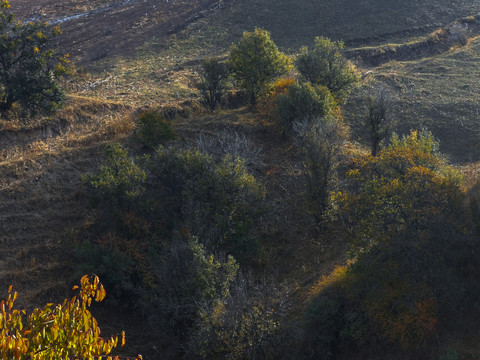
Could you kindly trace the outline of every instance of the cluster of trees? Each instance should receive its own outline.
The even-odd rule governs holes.
[[[314,49],[302,48],[293,65],[291,58],[280,51],[271,39],[268,31],[257,28],[252,32],[245,32],[241,40],[236,44],[232,45],[227,60],[223,62],[217,58],[210,58],[203,61],[198,87],[206,104],[213,111],[218,103],[222,103],[222,98],[225,92],[227,80],[230,76],[236,85],[246,93],[251,108],[255,109],[259,100],[270,92],[275,81],[280,76],[296,70],[300,75],[299,83],[291,84],[301,88],[293,88],[291,93],[310,93],[309,95],[315,97],[311,92],[319,92],[318,96],[323,98],[327,89],[334,99],[339,102],[345,98],[354,85],[358,82],[359,78],[355,68],[340,53],[344,43],[338,42],[333,42],[326,38],[316,38]],[[302,109],[299,105],[297,111],[309,112],[310,108]],[[310,87],[306,88],[304,83],[308,83]],[[313,105],[308,103],[303,105]]]
[[[230,73],[236,84],[247,94],[251,108],[258,110],[261,114],[277,121],[286,133],[293,133],[304,155],[308,186],[310,209],[315,216],[320,217],[328,208],[329,192],[333,189],[332,182],[336,161],[346,134],[346,128],[342,122],[340,106],[359,81],[359,76],[354,66],[340,54],[344,44],[321,37],[316,38],[313,49],[304,46],[294,61],[279,50],[271,39],[268,31],[256,28],[253,32],[245,32],[238,44],[232,45],[226,63],[222,63],[219,59],[206,59],[203,64],[201,81],[199,87],[206,103],[214,110],[216,102],[220,102],[225,88],[225,82]],[[290,72],[291,78],[278,78]],[[298,75],[296,79],[292,77],[295,71]]]
[[[475,304],[480,288],[472,278],[471,271],[478,272],[480,264],[476,256],[480,248],[476,225],[478,214],[476,203],[462,188],[462,177],[438,152],[438,143],[428,131],[413,131],[403,138],[394,134],[388,142],[390,99],[383,90],[365,100],[365,125],[370,133],[371,155],[358,155],[343,162],[346,173],[336,172],[348,128],[343,124],[340,107],[359,78],[353,66],[340,55],[342,43],[322,38],[316,38],[313,49],[303,48],[293,63],[298,74],[297,79],[275,79],[293,69],[284,55],[277,51],[264,31],[257,29],[252,33],[245,33],[239,44],[232,46],[227,63],[237,82],[249,95],[251,105],[278,122],[285,132],[294,136],[304,157],[309,209],[319,222],[340,221],[347,230],[349,263],[320,281],[305,314],[305,331],[301,353],[304,358],[334,359],[350,351],[381,349],[395,349],[411,357],[422,357],[422,349],[431,348],[442,329],[452,328],[451,319],[466,317],[465,308],[476,318],[480,315]],[[334,180],[343,178],[342,186]],[[265,71],[263,77],[255,71]],[[276,61],[267,61],[270,55]]]
[[[200,150],[159,146],[152,155],[134,160],[128,156],[127,151],[118,144],[106,148],[106,161],[97,173],[84,177],[85,184],[90,190],[98,218],[94,230],[96,237],[82,245],[78,252],[80,273],[94,271],[99,274],[108,290],[118,302],[136,309],[160,336],[157,346],[181,353],[185,356],[212,358],[228,350],[236,354],[233,358],[247,358],[260,350],[273,335],[281,318],[282,294],[278,298],[267,296],[278,292],[272,287],[260,289],[257,283],[241,272],[240,265],[246,266],[256,262],[260,253],[258,229],[263,212],[264,186],[247,170],[244,160],[227,154],[218,161]]]
[[[375,156],[367,155],[356,157],[346,175],[348,182],[342,192],[336,194],[341,218],[349,230],[350,262],[319,282],[306,313],[305,349],[309,352],[306,358],[333,359],[348,351],[396,350],[411,358],[425,357],[424,349],[432,349],[445,329],[462,329],[453,319],[478,318],[480,310],[475,306],[480,290],[478,283],[472,277],[472,271],[477,273],[480,265],[477,256],[480,246],[474,224],[479,220],[469,204],[469,196],[462,189],[462,178],[458,171],[448,165],[438,152],[438,144],[430,133],[413,131],[402,138],[394,135],[386,146]],[[433,359],[442,357],[438,351],[430,355]]]

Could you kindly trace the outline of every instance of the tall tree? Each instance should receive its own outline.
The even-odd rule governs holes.
[[[201,72],[201,80],[197,86],[206,104],[207,104],[211,111],[215,110],[217,104],[221,103],[225,91],[227,76],[228,78],[228,70],[226,65],[224,62],[220,62],[218,58],[208,58],[203,60]]]
[[[228,63],[234,77],[239,82],[241,87],[247,92],[252,109],[255,108],[259,96],[266,91],[268,87],[275,78],[285,73],[290,69],[291,63],[287,56],[279,51],[275,43],[271,40],[269,31],[257,28],[252,32],[244,32],[243,36],[239,43],[231,46]]]
[[[376,156],[381,143],[386,137],[391,124],[387,116],[390,106],[390,100],[385,90],[381,89],[377,96],[370,96],[366,98],[366,126],[368,127],[371,143],[371,155]]]

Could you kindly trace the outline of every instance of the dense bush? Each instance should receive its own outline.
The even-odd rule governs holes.
[[[309,359],[317,359],[321,360],[332,359],[336,359],[349,343],[349,337],[346,330],[348,327],[348,320],[345,311],[346,302],[345,295],[339,285],[323,290],[322,294],[316,297],[309,303],[305,313],[305,320],[306,326],[304,338],[305,346],[303,357]]]
[[[96,213],[97,221],[92,230],[97,237],[83,243],[77,252],[79,258],[77,270],[95,272],[103,276],[107,288],[115,297],[116,303],[134,308],[146,318],[171,349],[183,352],[199,321],[199,308],[206,309],[230,297],[231,286],[237,274],[238,266],[232,256],[213,256],[213,254],[232,253],[244,262],[252,261],[258,253],[258,238],[256,233],[264,195],[264,189],[247,170],[243,160],[228,155],[216,163],[211,156],[196,151],[159,147],[155,154],[142,161],[143,170],[129,159],[126,151],[117,145],[108,148],[106,161],[97,174],[87,176],[84,180],[95,198],[103,204]],[[254,316],[262,316],[257,308]]]
[[[391,105],[390,100],[387,94],[384,90],[380,90],[376,96],[370,96],[365,99],[366,107],[366,116],[365,123],[368,130],[371,143],[371,155],[376,156],[382,142],[386,137],[390,127],[391,123],[388,117],[388,113]]]
[[[108,207],[113,209],[126,206],[134,198],[143,193],[144,189],[143,185],[146,179],[146,175],[144,171],[129,158],[126,150],[119,144],[114,144],[106,147],[105,152],[106,158],[104,163],[97,174],[91,174],[83,177],[82,180],[91,191],[92,198],[95,203],[102,202]]]
[[[310,123],[309,121],[297,122],[293,126],[296,137],[296,143],[303,152],[307,184],[309,211],[318,219],[323,215],[329,207],[332,194],[336,188],[336,170],[343,145],[347,137],[346,129],[339,119],[330,116]]]
[[[167,121],[163,115],[156,112],[143,112],[138,118],[135,132],[137,137],[143,145],[149,148],[153,148],[168,140],[173,140],[176,138],[176,134],[172,126],[171,122]]]
[[[261,97],[259,102],[257,106],[257,113],[262,117],[268,120],[275,120],[278,116],[278,111],[277,100],[279,96],[287,93],[290,86],[294,84],[295,80],[292,78],[281,78],[274,82],[271,89],[265,94]]]
[[[200,315],[190,345],[192,352],[206,359],[256,359],[279,358],[279,345],[277,341],[281,325],[284,320],[289,302],[289,292],[285,287],[278,287],[271,283],[253,281],[251,277],[239,274],[232,285],[229,296],[209,303],[204,303],[199,310]]]
[[[330,92],[326,87],[313,85],[309,83],[299,83],[290,85],[286,94],[277,96],[277,115],[284,129],[290,131],[294,122],[300,122],[316,120],[333,114],[336,108],[336,103]]]
[[[101,273],[107,284],[112,286],[116,293],[128,292],[137,287],[149,287],[154,283],[151,253],[155,254],[164,251],[164,245],[179,233],[199,236],[212,252],[223,251],[230,252],[242,260],[254,259],[259,249],[259,245],[256,230],[262,210],[264,189],[247,170],[243,160],[227,156],[218,164],[209,156],[196,151],[159,148],[155,154],[143,164],[150,174],[147,181],[145,171],[128,159],[126,151],[117,144],[107,148],[107,159],[98,173],[84,177],[84,182],[92,191],[93,198],[102,205],[97,213],[98,220],[94,229],[99,234],[94,242],[87,242],[79,249],[79,256],[85,260],[80,267],[82,271],[95,270],[90,266],[96,263],[99,270],[104,269],[106,273]]]
[[[198,151],[168,149],[160,148],[152,159],[149,167],[153,183],[151,187],[149,196],[160,201],[158,210],[162,212],[164,217],[169,216],[175,223],[186,231],[201,238],[210,249],[219,249],[230,252],[240,259],[256,253],[258,247],[255,231],[261,212],[264,189],[252,175],[248,173],[243,160],[228,155],[217,165],[210,156],[203,154]]]
[[[199,311],[202,305],[225,300],[229,296],[232,283],[236,278],[239,267],[234,258],[230,255],[224,260],[218,260],[211,254],[207,254],[203,245],[194,238],[187,241],[183,240],[177,240],[157,254],[158,258],[152,260],[154,265],[155,286],[148,291],[148,295],[143,298],[141,306],[153,327],[164,330],[178,343],[187,342],[199,315]]]
[[[10,6],[8,1],[2,0],[0,7],[0,51],[2,55],[0,63],[0,113],[6,114],[17,102],[21,107],[23,112],[30,116],[39,112],[48,113],[55,111],[64,99],[64,93],[58,83],[58,78],[66,73],[68,60],[57,56],[52,49],[51,43],[54,38],[61,34],[59,27],[52,27],[43,22],[24,22],[16,21],[14,15],[8,10]]]
[[[435,152],[437,145],[431,133],[412,131],[411,135],[401,138],[393,135],[390,146],[380,152],[377,157],[367,156],[355,159],[356,166],[346,174],[350,180],[350,185],[354,192],[339,194],[339,198],[343,204],[343,208],[346,222],[352,225],[352,233],[355,240],[355,252],[361,251],[380,241],[387,241],[393,234],[412,230],[416,231],[425,227],[432,221],[432,217],[441,216],[447,217],[459,206],[458,201],[461,196],[459,185],[460,179],[459,174],[452,168],[445,165]]]
[[[302,77],[307,81],[317,85],[325,86],[334,94],[337,99],[344,99],[353,86],[357,84],[360,78],[352,64],[343,57],[340,52],[343,48],[343,43],[338,41],[334,42],[327,38],[321,37],[316,37],[314,48],[310,50],[306,47],[302,48],[300,53],[296,59],[295,64]]]
[[[228,64],[233,76],[239,83],[241,88],[246,91],[252,108],[255,108],[259,96],[265,93],[272,82],[279,76],[287,72],[290,68],[290,61],[285,54],[281,53],[271,39],[268,31],[256,28],[253,32],[244,32],[242,39],[231,47],[228,60]]]

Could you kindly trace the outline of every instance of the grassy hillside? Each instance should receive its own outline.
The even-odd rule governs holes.
[[[479,157],[478,141],[479,137],[478,128],[478,101],[477,94],[480,89],[478,82],[479,74],[477,65],[480,42],[476,39],[466,46],[454,49],[442,55],[425,58],[416,61],[398,62],[392,62],[379,67],[367,75],[365,89],[372,87],[383,88],[389,93],[393,101],[392,118],[395,122],[395,129],[403,134],[413,128],[428,128],[439,138],[442,151],[449,155],[452,161],[459,163],[478,161]],[[367,91],[361,91],[351,99],[348,115],[357,130],[355,133],[361,134],[360,123],[363,110],[361,103]]]
[[[272,36],[281,46],[295,49],[302,44],[311,44],[313,37],[322,35],[335,39],[342,39],[348,43],[355,42],[363,42],[372,40],[383,41],[392,37],[398,38],[413,33],[424,32],[457,19],[477,12],[480,4],[475,1],[420,1],[410,0],[398,2],[377,0],[367,1],[353,1],[349,0],[331,1],[292,1],[284,0],[272,2],[267,0],[249,0],[240,3],[234,1],[229,11],[222,18],[222,24],[229,33],[240,36],[242,31],[260,27],[268,29],[272,32]]]
[[[198,63],[202,58],[214,55],[224,56],[230,45],[239,39],[243,31],[259,26],[271,31],[273,40],[293,53],[302,45],[310,44],[315,36],[322,35],[344,40],[357,46],[361,44],[375,45],[385,41],[395,41],[399,44],[410,41],[412,35],[425,35],[457,19],[475,13],[477,4],[473,2],[457,3],[405,2],[393,4],[366,2],[350,4],[346,1],[293,3],[288,1],[273,4],[263,1],[251,1],[247,4],[228,3],[210,15],[170,38],[158,38],[147,41],[138,51],[136,59],[117,59],[107,72],[87,75],[75,80],[74,91],[91,96],[118,100],[140,106],[156,106],[196,98],[194,85]],[[387,64],[372,71],[370,67],[364,71],[369,74],[364,80],[366,87],[384,87],[393,93],[393,97],[399,99],[391,116],[398,118],[397,131],[404,132],[413,127],[428,127],[440,138],[443,150],[455,160],[466,161],[472,160],[471,151],[458,150],[457,141],[471,148],[476,142],[473,130],[476,126],[474,95],[476,88],[476,40],[466,46],[457,48],[442,55],[417,58],[413,61]],[[360,91],[346,110],[346,114],[358,130],[359,114],[364,112],[360,102],[365,94]],[[450,123],[458,134],[460,139],[452,142],[450,134]],[[111,59],[104,62],[105,66],[111,63]]]
[[[438,1],[333,0],[323,1],[286,0],[202,1],[134,1],[116,8],[107,22],[105,14],[95,11],[123,1],[69,1],[60,3],[46,0],[33,6],[27,1],[11,1],[21,20],[40,15],[48,21],[93,10],[91,16],[61,24],[65,34],[58,47],[71,53],[77,71],[65,84],[68,91],[68,103],[52,118],[40,118],[27,125],[19,121],[0,121],[0,242],[6,250],[0,256],[1,292],[12,282],[22,295],[18,303],[30,307],[68,296],[70,285],[77,280],[72,261],[76,246],[92,235],[92,224],[97,214],[89,208],[89,195],[81,183],[81,175],[97,171],[104,158],[103,149],[108,143],[121,142],[136,156],[146,151],[133,136],[134,118],[141,110],[184,106],[188,111],[173,121],[180,147],[197,144],[202,135],[213,141],[226,131],[241,134],[260,154],[260,161],[249,168],[265,185],[268,214],[263,220],[260,233],[265,249],[252,271],[258,276],[275,277],[276,281],[287,281],[294,300],[288,320],[292,336],[283,334],[284,346],[299,336],[302,310],[314,284],[338,265],[344,264],[347,233],[341,222],[333,222],[321,227],[306,211],[303,161],[292,140],[283,136],[279,128],[243,108],[210,114],[201,109],[195,84],[201,59],[212,56],[226,57],[230,45],[239,40],[243,31],[261,27],[270,31],[273,39],[286,53],[294,55],[302,45],[311,45],[315,36],[321,35],[345,40],[349,52],[377,50],[384,46],[409,44],[456,20],[478,13],[480,0]],[[393,130],[405,135],[410,129],[428,128],[440,142],[441,151],[456,165],[475,170],[480,157],[478,92],[480,39],[472,35],[466,43],[437,53],[417,54],[408,61],[388,61],[377,66],[356,61],[363,80],[341,111],[350,127],[352,142],[346,146],[345,158],[368,151],[368,135],[363,125],[365,97],[382,87],[392,99],[391,117],[394,121]],[[135,316],[122,316],[104,307],[100,313],[108,332],[126,328],[129,354],[148,353],[153,360],[163,348],[170,357],[167,338],[150,332],[149,324],[137,325]],[[476,344],[465,336],[459,340],[466,353],[478,354]]]

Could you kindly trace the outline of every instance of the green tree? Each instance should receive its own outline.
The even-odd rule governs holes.
[[[182,343],[187,339],[198,319],[200,306],[206,303],[222,301],[229,296],[232,283],[236,278],[239,266],[235,259],[230,255],[225,260],[208,253],[203,245],[194,237],[187,242],[183,240],[175,241],[168,247],[152,256],[152,261],[155,265],[154,273],[156,286],[150,289],[143,289],[149,293],[144,298],[145,303],[141,305],[147,313],[155,309],[155,314],[151,315],[157,323],[167,327],[167,332]]]
[[[61,34],[59,27],[51,27],[47,23],[35,22],[22,23],[15,21],[14,14],[9,11],[10,4],[7,0],[2,0],[0,7],[0,113],[6,114],[16,103],[20,104],[25,114],[33,115],[38,112],[50,113],[56,110],[64,98],[63,92],[57,82],[58,77],[66,73],[68,60],[57,56],[50,46],[52,39]]]
[[[219,164],[215,164],[212,157],[199,151],[168,149],[160,147],[152,158],[151,163],[148,168],[155,185],[147,190],[147,197],[154,199],[161,199],[162,206],[157,209],[165,215],[156,215],[160,218],[172,217],[192,234],[204,240],[208,248],[222,249],[231,253],[241,261],[251,257],[258,249],[257,239],[254,234],[262,211],[264,192],[264,188],[256,178],[248,172],[244,160],[227,155],[223,159]]]
[[[200,91],[205,102],[212,112],[216,109],[217,104],[221,103],[225,91],[226,81],[228,77],[228,69],[225,63],[220,61],[216,58],[209,58],[202,61],[202,69],[200,74],[201,80],[197,87]]]
[[[259,96],[264,93],[275,78],[287,72],[290,68],[290,61],[286,55],[279,51],[277,47],[271,39],[268,31],[257,28],[252,32],[244,32],[243,36],[239,43],[231,46],[228,63],[234,77],[239,82],[241,87],[246,91],[249,98],[251,107],[255,108]]]
[[[17,293],[12,291],[12,287],[9,287],[8,298],[0,303],[0,355],[2,359],[26,360],[30,359],[34,360],[87,359],[115,359],[108,355],[118,344],[119,336],[106,339],[100,338],[100,330],[95,319],[88,309],[93,300],[98,302],[103,300],[106,294],[97,276],[90,277],[84,276],[81,280],[81,285],[79,295],[58,305],[48,304],[41,308],[36,308],[26,316],[26,311],[13,309],[14,303],[17,297]],[[120,339],[122,347],[125,342],[125,335],[123,331]],[[79,289],[76,285],[73,289]]]
[[[318,84],[327,87],[335,95],[337,99],[343,99],[354,85],[359,82],[359,76],[353,65],[342,56],[340,52],[343,48],[343,42],[337,41],[333,42],[329,39],[324,37],[316,37],[314,48],[310,50],[308,47],[303,47],[300,54],[296,60],[295,64],[302,77],[313,84]]]

